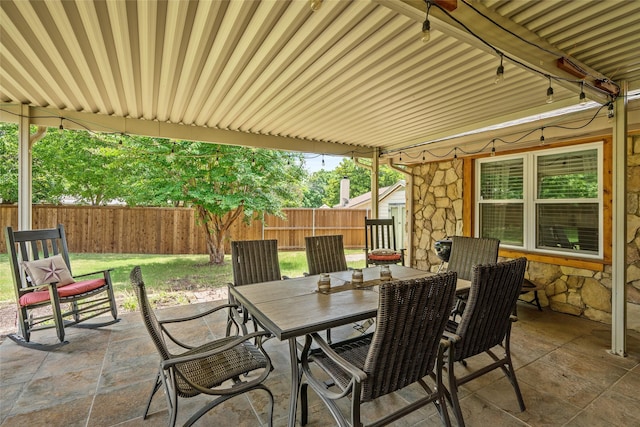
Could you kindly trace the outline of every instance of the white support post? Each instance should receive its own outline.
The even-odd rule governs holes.
[[[612,266],[612,334],[611,353],[620,356],[626,356],[626,247],[627,243],[626,204],[626,180],[627,168],[626,155],[627,133],[627,92],[628,86],[627,82],[622,82],[620,93],[614,104],[613,145],[613,177]]]
[[[30,134],[30,107],[26,104],[22,104],[20,108],[20,114],[18,134],[19,141],[18,142],[18,230],[32,230],[32,160]]]
[[[373,153],[371,167],[371,218],[379,218],[379,210],[378,212],[379,204],[379,177],[378,179],[379,171],[379,148],[376,148]]]

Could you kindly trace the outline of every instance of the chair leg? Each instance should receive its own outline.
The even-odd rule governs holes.
[[[509,372],[507,376],[513,387],[518,401],[519,405],[521,411],[525,411],[526,408],[516,376],[511,357],[510,348],[510,338],[511,328],[509,328],[506,335],[505,342],[505,360],[508,367]]]
[[[161,377],[162,373],[162,369],[160,367],[158,373],[156,377],[155,383],[149,396],[143,416],[143,420],[147,418],[151,403],[153,398],[155,394],[160,388],[162,385]]]
[[[300,386],[300,393],[301,415],[301,425],[303,426],[308,423],[308,384],[303,382]]]
[[[49,291],[50,295],[52,312],[53,312],[53,318],[55,325],[59,341],[63,343],[65,334],[63,321],[58,292],[54,288],[50,287]]]
[[[457,383],[456,378],[454,372],[454,364],[455,366],[453,349],[451,346],[449,349],[448,362],[448,383],[449,385],[447,397],[449,398],[458,426],[459,427],[464,427],[465,425],[459,401],[457,387]]]

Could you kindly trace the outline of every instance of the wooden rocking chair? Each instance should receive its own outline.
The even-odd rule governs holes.
[[[21,231],[15,231],[10,227],[6,227],[5,236],[18,308],[18,326],[19,334],[12,334],[8,337],[20,345],[41,350],[50,350],[64,344],[65,327],[75,325],[105,313],[111,313],[113,319],[106,322],[79,325],[87,328],[104,326],[118,322],[116,306],[109,269],[77,276],[72,275],[70,266],[67,243],[63,225],[59,224],[57,228]],[[31,332],[56,327],[59,343],[48,345],[30,342]],[[34,315],[34,309],[51,306],[51,313]],[[63,308],[63,304],[68,304],[68,309]]]

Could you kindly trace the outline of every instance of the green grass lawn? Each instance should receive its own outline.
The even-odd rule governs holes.
[[[128,297],[133,295],[129,282],[129,273],[136,264],[141,266],[144,279],[150,293],[174,292],[184,290],[194,290],[209,287],[219,287],[224,286],[233,279],[229,254],[225,259],[225,265],[208,265],[208,255],[153,255],[131,254],[70,254],[71,264],[73,273],[77,275],[105,269],[114,269],[111,273],[116,293]],[[291,277],[302,276],[307,267],[305,252],[300,250],[295,252],[280,252],[279,257],[282,274]],[[7,254],[0,254],[0,302],[14,301],[14,293]],[[364,268],[364,260],[348,262],[349,267]],[[362,254],[363,250],[347,250],[346,254]]]

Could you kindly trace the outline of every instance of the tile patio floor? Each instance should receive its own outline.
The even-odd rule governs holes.
[[[609,355],[610,329],[607,325],[545,310],[541,313],[529,305],[519,304],[520,321],[513,326],[512,352],[527,410],[519,413],[513,390],[501,373],[495,372],[475,380],[463,387],[461,403],[468,426],[624,426],[640,425],[640,333],[631,330],[628,339],[628,358]],[[164,397],[160,391],[153,400],[150,419],[142,420],[141,415],[156,372],[158,357],[137,313],[122,314],[120,323],[97,330],[67,328],[68,344],[52,352],[27,350],[6,339],[0,346],[0,426],[164,426],[169,418]],[[262,426],[266,415],[264,394],[256,391],[227,402],[203,417],[197,426]],[[289,391],[288,345],[272,338],[266,346],[275,366],[267,381],[276,398],[274,426],[285,426]],[[181,331],[194,340],[224,334],[224,317],[220,316]],[[397,426],[437,426],[441,423],[431,405],[396,422]],[[332,418],[316,396],[310,391],[310,426],[334,426]],[[415,390],[411,388],[382,400],[367,411],[382,413],[412,395]],[[177,316],[221,302],[212,302],[158,310],[161,318]],[[184,422],[202,400],[195,398],[181,401],[178,422]],[[42,342],[52,339],[53,330],[34,334],[35,339]],[[353,333],[351,328],[346,328],[333,335]]]

